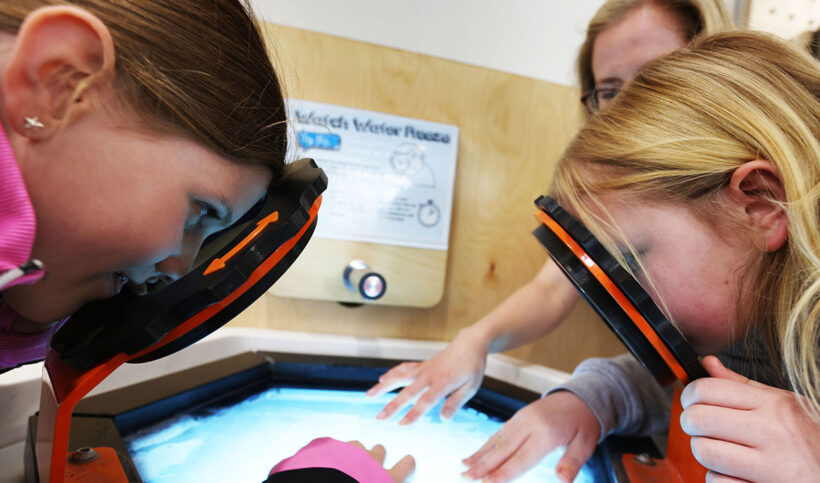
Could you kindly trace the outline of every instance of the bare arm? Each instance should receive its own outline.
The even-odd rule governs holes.
[[[553,261],[549,259],[532,280],[515,292],[479,321],[463,330],[473,332],[486,343],[489,353],[506,351],[534,341],[554,330],[568,315],[578,298],[576,290]]]

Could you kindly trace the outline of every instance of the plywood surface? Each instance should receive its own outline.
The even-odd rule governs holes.
[[[279,296],[360,303],[364,300],[360,294],[347,289],[343,281],[343,272],[348,263],[354,260],[365,260],[370,268],[385,278],[387,289],[382,297],[370,303],[406,307],[432,307],[441,300],[444,290],[447,260],[447,251],[406,247],[392,245],[313,238],[300,257],[269,292]]]
[[[531,233],[536,225],[533,200],[547,189],[552,168],[581,120],[577,91],[570,88],[435,58],[284,27],[272,25],[268,28],[289,97],[299,98],[457,125],[460,129],[454,204],[444,292],[441,301],[430,309],[377,306],[346,307],[334,302],[297,299],[266,295],[230,324],[234,325],[323,332],[371,337],[396,337],[448,341],[462,328],[471,324],[532,278],[548,257]],[[581,304],[557,331],[537,342],[510,352],[513,356],[569,371],[585,357],[613,355],[625,350],[585,304]],[[549,59],[532,59],[536,62],[549,62]],[[321,250],[322,239],[314,248]]]

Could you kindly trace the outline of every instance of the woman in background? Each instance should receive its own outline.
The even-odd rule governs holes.
[[[533,341],[553,331],[569,313],[578,299],[577,292],[554,263],[549,260],[531,282],[521,287],[495,309],[474,324],[461,330],[448,347],[426,362],[406,362],[388,371],[368,393],[372,396],[380,395],[399,387],[406,386],[382,411],[378,417],[386,419],[416,401],[399,424],[411,424],[441,400],[446,398],[440,414],[447,420],[477,392],[483,376],[488,353],[506,351]],[[714,33],[731,28],[731,21],[721,0],[608,0],[599,9],[588,26],[586,39],[580,50],[578,58],[578,74],[583,94],[582,102],[588,114],[592,115],[608,103],[645,63],[684,46],[697,35]]]

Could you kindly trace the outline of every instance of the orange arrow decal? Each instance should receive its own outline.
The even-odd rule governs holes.
[[[255,238],[270,224],[278,221],[278,211],[275,211],[258,222],[256,228],[238,244],[222,257],[214,259],[203,274],[205,276],[222,269],[226,266],[226,262],[239,252]]]

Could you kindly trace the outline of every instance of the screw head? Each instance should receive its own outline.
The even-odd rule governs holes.
[[[93,448],[89,447],[82,447],[73,452],[69,457],[69,462],[76,464],[83,464],[91,462],[97,459],[99,455],[97,453]]]

